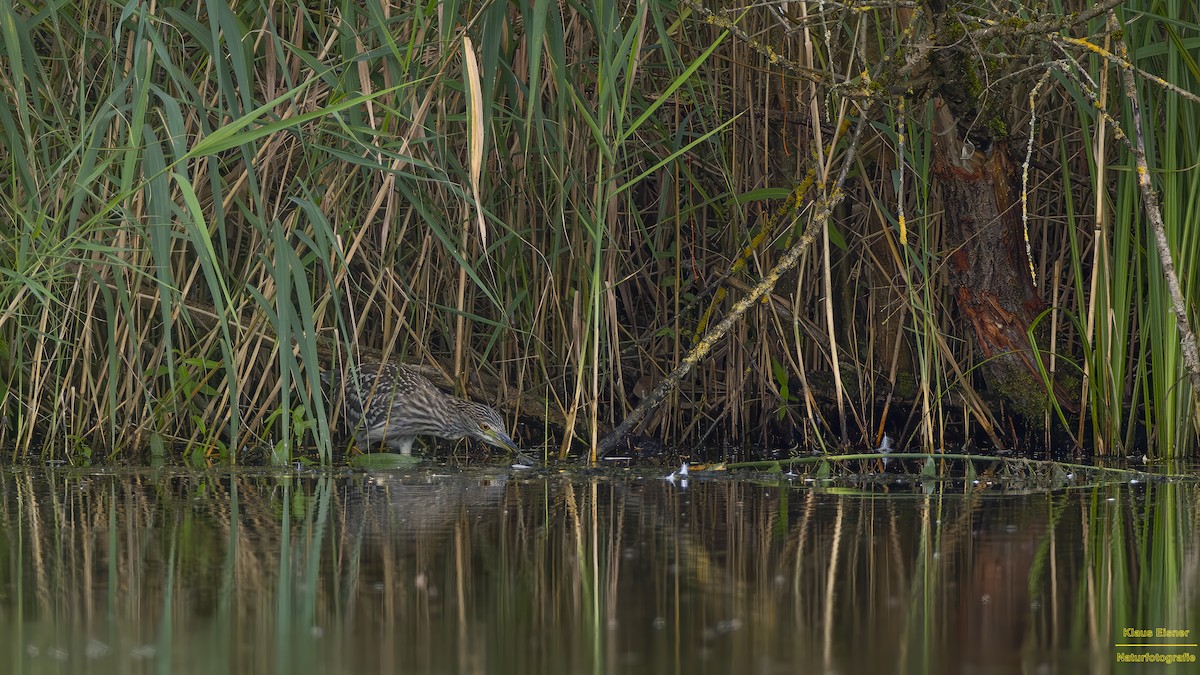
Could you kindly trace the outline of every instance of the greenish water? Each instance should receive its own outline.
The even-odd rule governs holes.
[[[656,476],[552,475],[426,469],[404,473],[304,474],[154,471],[115,473],[58,469],[0,471],[0,673],[797,673],[1195,672],[1197,665],[1117,664],[1118,653],[1200,655],[1198,488],[1188,483],[1123,483],[1021,495],[992,490],[963,494],[961,486],[896,484],[867,491],[786,480],[693,476],[685,487]],[[1125,628],[1191,630],[1186,639],[1124,638]]]

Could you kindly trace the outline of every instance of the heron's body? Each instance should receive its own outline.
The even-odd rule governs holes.
[[[520,451],[506,431],[502,419],[496,411],[487,406],[445,394],[413,367],[394,364],[364,363],[349,370],[344,378],[331,378],[335,395],[340,394],[343,402],[343,419],[357,441],[366,446],[379,442],[404,455],[410,455],[415,437],[425,435],[454,440],[470,437],[492,445]]]

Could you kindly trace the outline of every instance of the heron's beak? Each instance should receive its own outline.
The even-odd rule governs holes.
[[[494,430],[490,430],[487,434],[489,443],[495,446],[502,447],[514,453],[516,462],[530,466],[540,466],[541,462],[529,455],[523,452],[520,448],[507,434]]]
[[[512,452],[517,453],[521,452],[519,446],[504,432],[491,429],[486,432],[488,443],[495,446],[504,448]]]

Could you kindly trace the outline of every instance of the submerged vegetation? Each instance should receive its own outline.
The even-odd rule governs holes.
[[[0,446],[13,458],[101,459],[183,448],[195,460],[236,462],[243,447],[266,447],[278,462],[311,445],[328,462],[338,425],[321,393],[320,373],[368,357],[419,362],[440,370],[444,384],[496,407],[518,425],[518,443],[554,454],[587,454],[624,418],[637,419],[639,433],[668,443],[872,448],[886,430],[917,450],[971,442],[1006,448],[1075,446],[1101,454],[1190,455],[1197,451],[1197,397],[1185,365],[1200,276],[1200,104],[1200,14],[1188,2],[1054,3],[1054,16],[993,14],[990,5],[948,1],[949,10],[798,2],[730,8],[693,2],[268,4],[176,3],[51,5],[2,1],[0,17]],[[964,302],[962,284],[990,260],[948,196],[945,139],[964,163],[986,156],[1017,176],[1008,204],[992,204],[1026,241],[1003,240],[1019,252],[1033,301]],[[916,69],[950,37],[978,59]],[[1015,314],[1028,324],[988,342],[990,318]],[[1172,254],[1184,319],[1163,264],[1162,241]],[[1161,222],[1138,186],[1142,174],[1158,197]],[[950,82],[961,85],[962,99],[943,106]],[[1125,141],[1144,144],[1148,172]],[[1120,73],[1133,64],[1128,91]]]

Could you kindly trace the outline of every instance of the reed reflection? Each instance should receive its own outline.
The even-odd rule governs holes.
[[[352,673],[381,670],[411,672],[790,672],[801,666],[816,672],[1006,672],[1034,668],[1087,667],[1111,661],[1115,612],[1158,614],[1185,627],[1196,620],[1195,584],[1183,583],[1196,563],[1195,488],[1140,491],[1114,486],[1058,494],[970,495],[910,490],[888,495],[807,488],[790,484],[693,476],[687,488],[653,477],[582,477],[438,471],[401,474],[137,473],[120,475],[63,471],[0,472],[0,653],[15,673],[54,665],[56,672],[227,672]],[[1175,578],[1175,584],[1150,588],[1127,562],[1131,550]],[[1144,521],[1171,512],[1176,529],[1158,534]]]

